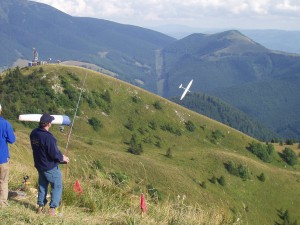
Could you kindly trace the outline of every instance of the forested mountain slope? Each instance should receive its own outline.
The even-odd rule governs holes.
[[[207,116],[213,119],[223,123],[259,140],[269,141],[274,140],[278,140],[278,135],[265,127],[262,124],[248,116],[248,115],[215,97],[211,96],[207,94],[199,93],[193,93],[188,95],[181,101],[178,97],[169,99],[189,109],[199,113]]]

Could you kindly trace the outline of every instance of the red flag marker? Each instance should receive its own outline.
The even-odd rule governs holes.
[[[78,180],[77,179],[73,187],[74,192],[80,195],[82,194],[83,190]]]
[[[145,198],[143,193],[142,192],[140,200],[140,204],[141,212],[143,213],[147,211],[146,203]]]

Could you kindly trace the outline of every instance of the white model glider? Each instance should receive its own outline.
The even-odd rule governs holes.
[[[23,115],[19,115],[19,121],[37,122],[39,122],[42,115],[43,114],[21,114]],[[65,115],[50,115],[54,117],[54,121],[53,119],[52,124],[66,125],[69,126],[71,122],[69,117]]]
[[[191,92],[189,90],[192,84],[193,80],[193,78],[189,83],[187,87],[185,89],[182,85],[181,83],[179,87],[179,88],[183,88],[184,90],[183,94],[181,96],[180,100],[182,100],[185,96],[187,93],[187,92]]]

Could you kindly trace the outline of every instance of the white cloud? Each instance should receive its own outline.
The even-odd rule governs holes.
[[[298,11],[299,13],[300,9],[300,6],[299,1],[295,1],[285,0],[284,1],[277,4],[276,7],[277,9],[287,11]]]
[[[269,8],[270,10],[271,4],[272,4],[270,0],[263,0],[259,1],[253,1],[249,2],[250,6],[250,10],[252,10],[254,14],[263,15],[261,14],[265,15],[269,13]]]
[[[231,22],[238,24],[242,21],[250,21],[252,28],[265,23],[265,21],[269,21],[270,29],[280,25],[281,23],[285,22],[285,27],[289,22],[292,29],[300,28],[300,0],[183,0],[121,0],[36,0],[34,1],[45,3],[71,15],[76,16],[94,17],[124,23],[128,23],[141,26],[149,24],[156,24],[179,23],[189,25],[193,24],[199,26],[213,24],[214,21],[225,24]],[[273,20],[278,18],[278,22]]]

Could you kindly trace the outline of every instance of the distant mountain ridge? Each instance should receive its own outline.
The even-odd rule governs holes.
[[[163,51],[166,68],[165,69],[165,78],[167,85],[164,92],[164,96],[172,96],[179,95],[180,91],[176,87],[179,82],[188,81],[193,78],[197,78],[194,82],[194,87],[201,91],[211,91],[215,89],[230,87],[240,84],[266,79],[283,76],[290,73],[293,74],[299,70],[300,55],[276,52],[266,48],[248,38],[237,31],[228,31],[211,35],[197,34],[193,34],[169,45]]]
[[[204,92],[217,97],[239,109],[262,123],[276,132],[282,137],[300,139],[299,124],[300,104],[298,99],[300,95],[299,91],[300,81],[300,55],[281,52],[270,50],[251,40],[237,31],[227,31],[225,32],[211,35],[197,34],[193,34],[169,45],[163,50],[164,62],[164,72],[161,81],[163,84],[163,96],[170,97],[181,95],[181,91],[178,87],[180,83],[187,84],[192,78],[194,81],[190,91],[197,92]]]
[[[275,50],[285,52],[300,54],[300,30],[288,30],[266,29],[239,29],[239,31],[248,37],[266,47]],[[222,32],[226,30],[230,30],[233,28],[203,28],[191,27],[184,25],[172,24],[170,25],[164,25],[155,27],[151,27],[151,29],[155,30],[168,35],[177,39],[181,39],[190,35],[194,33],[200,33],[211,34],[218,33]]]
[[[57,59],[62,61],[67,60],[74,60],[93,63],[117,74],[121,79],[134,82],[135,79],[141,79],[150,90],[155,91],[153,84],[156,78],[152,68],[154,68],[154,51],[176,40],[168,36],[158,32],[143,28],[129,25],[125,25],[99,19],[89,18],[73,17],[45,4],[38,3],[24,0],[0,1],[0,9],[3,13],[0,19],[0,37],[2,43],[0,47],[0,67],[8,67],[19,58],[32,60],[32,48],[36,47],[39,53],[40,60]]]

